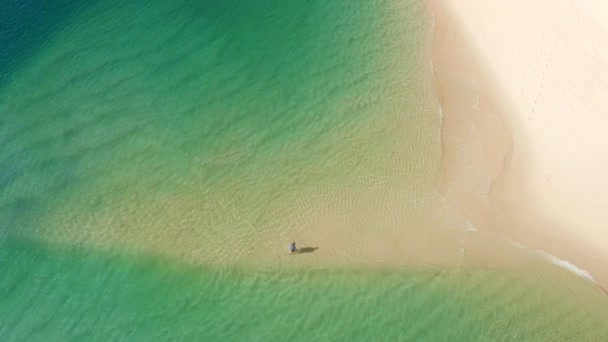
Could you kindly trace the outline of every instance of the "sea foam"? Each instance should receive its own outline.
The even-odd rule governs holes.
[[[591,281],[595,283],[595,281],[589,272],[581,268],[566,260],[557,257],[542,250],[536,250],[536,253],[550,262],[555,265],[568,270],[573,273],[581,277]]]
[[[543,250],[537,249],[532,249],[524,245],[513,240],[509,239],[512,244],[520,248],[528,250],[540,257],[559,267],[563,268],[579,276],[580,277],[595,283],[594,279],[589,272],[564,259],[561,259]]]

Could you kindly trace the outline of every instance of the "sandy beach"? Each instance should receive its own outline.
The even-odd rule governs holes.
[[[445,169],[441,193],[482,232],[504,236],[541,253],[548,253],[560,259],[561,265],[590,276],[605,289],[608,284],[608,227],[608,181],[604,175],[608,167],[607,147],[608,103],[605,99],[608,87],[608,5],[599,0],[577,1],[511,1],[429,0],[428,4],[434,16],[433,65],[444,118],[443,139]],[[456,184],[472,184],[476,186],[456,186]]]

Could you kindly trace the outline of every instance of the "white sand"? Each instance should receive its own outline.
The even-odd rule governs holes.
[[[485,0],[428,0],[435,15],[436,29],[433,60],[447,126],[444,135],[448,158],[460,152],[448,149],[450,140],[473,130],[476,137],[465,154],[471,163],[483,172],[463,172],[466,168],[462,166],[450,175],[479,183],[479,193],[446,187],[447,196],[465,198],[459,208],[469,213],[477,224],[510,237],[535,249],[541,249],[588,271],[602,285],[608,285],[608,5],[605,0]],[[474,214],[482,205],[484,214]]]

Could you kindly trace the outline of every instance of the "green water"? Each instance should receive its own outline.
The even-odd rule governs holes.
[[[21,226],[24,215],[29,219],[27,233],[66,243],[81,241],[107,246],[140,247],[182,257],[207,241],[220,241],[186,257],[209,262],[239,254],[224,255],[226,248],[245,240],[264,247],[253,253],[260,257],[268,247],[304,229],[303,222],[325,208],[336,207],[335,212],[354,213],[376,196],[375,203],[396,203],[387,195],[399,196],[400,208],[414,208],[425,200],[440,163],[440,119],[430,86],[429,70],[422,67],[421,46],[428,41],[429,27],[422,3],[377,1],[359,7],[345,2],[225,1],[182,1],[174,4],[117,1],[86,7],[52,36],[11,75],[13,81],[2,91],[3,135],[7,137],[3,159],[8,166],[2,200]]]
[[[600,303],[589,303],[598,293],[592,287],[580,289],[573,297],[570,286],[576,281],[566,277],[559,283],[547,282],[542,273],[533,278],[524,274],[475,270],[350,269],[346,270],[317,269],[294,271],[285,270],[269,272],[185,267],[154,259],[131,256],[112,256],[80,251],[61,251],[34,244],[14,243],[0,251],[5,271],[0,283],[3,292],[0,298],[0,332],[4,340],[238,340],[392,340],[437,341],[597,340],[608,333]],[[587,303],[583,311],[581,301]]]
[[[116,0],[100,3],[52,1],[43,4],[9,1],[0,28],[0,43],[10,47],[0,54],[0,258],[4,270],[0,278],[0,336],[2,340],[429,340],[597,340],[608,333],[601,323],[607,312],[606,298],[593,284],[548,265],[533,278],[524,272],[460,268],[465,219],[450,217],[434,189],[441,162],[441,121],[432,84],[427,52],[431,22],[422,2],[389,0],[357,3],[346,1],[122,1]],[[295,238],[302,247],[320,247],[311,253],[286,257],[286,246]],[[445,252],[441,263],[425,254],[428,246]],[[415,224],[430,210],[437,226]]]

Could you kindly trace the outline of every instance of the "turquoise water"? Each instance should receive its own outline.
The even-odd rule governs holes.
[[[429,28],[423,6],[417,2],[373,2],[361,7],[342,2],[224,1],[161,3],[115,1],[85,6],[45,40],[11,72],[2,93],[4,151],[3,188],[0,200],[8,211],[9,230],[17,229],[16,234],[69,244],[84,242],[104,247],[137,248],[204,263],[227,259],[276,258],[276,248],[313,227],[337,226],[336,219],[345,230],[357,224],[343,218],[367,213],[366,223],[380,220],[383,207],[404,214],[432,201],[431,187],[440,167],[440,119],[419,49],[427,41]],[[247,253],[229,251],[243,241],[251,242]],[[324,240],[344,238],[339,228]],[[312,244],[326,229],[309,237]]]
[[[104,3],[56,1],[37,3],[9,1],[0,23],[0,68],[0,257],[4,271],[0,277],[0,337],[4,340],[313,340],[543,340],[568,339],[597,340],[608,333],[602,324],[607,308],[605,296],[591,283],[547,265],[532,276],[523,271],[489,270],[454,266],[462,264],[463,221],[449,215],[434,189],[441,162],[441,123],[428,64],[429,18],[421,2],[388,0],[356,4],[346,1],[112,1]],[[286,246],[294,239],[303,247],[320,247],[310,253],[286,256]]]
[[[272,272],[186,267],[161,260],[134,256],[104,255],[89,251],[59,250],[36,244],[14,243],[4,247],[0,254],[5,269],[0,284],[3,294],[0,298],[0,333],[4,340],[245,340],[391,340],[438,341],[597,340],[608,333],[605,327],[605,300],[597,304],[598,292],[593,288],[580,288],[574,296],[571,286],[579,281],[575,276],[564,277],[558,282],[552,282],[541,272],[532,278],[526,274],[480,270],[354,269],[333,269],[285,270]]]

